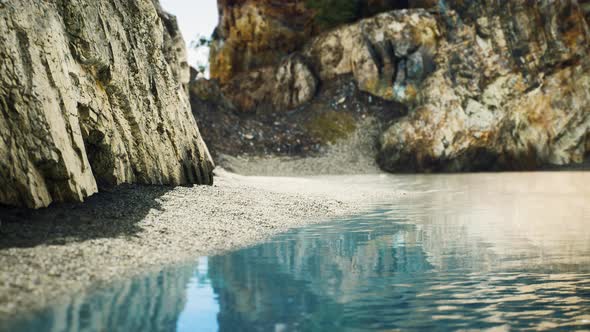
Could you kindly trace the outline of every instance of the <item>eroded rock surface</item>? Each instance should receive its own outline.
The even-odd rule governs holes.
[[[313,27],[311,23],[313,13],[305,7],[305,1],[299,0],[278,1],[274,0],[218,0],[218,5],[220,12],[220,22],[216,30],[211,50],[210,67],[212,78],[217,79],[224,83],[240,73],[259,67],[278,63],[282,57],[294,51],[304,43],[308,35],[312,33]]]
[[[320,83],[329,81],[345,75],[352,75],[360,90],[387,101],[406,103],[413,101],[417,94],[417,90],[424,78],[434,70],[434,55],[436,51],[439,32],[436,17],[421,8],[410,11],[394,11],[380,14],[353,24],[334,29],[310,40],[301,50],[286,57],[277,65],[265,66],[237,75],[223,85],[222,89],[226,96],[231,99],[239,111],[255,113],[274,111],[282,112],[299,107],[312,100]]]
[[[269,66],[238,75],[222,88],[237,108],[243,112],[268,112],[292,109],[310,101],[315,95],[319,82],[304,58],[297,54],[286,58],[276,66]]]
[[[212,161],[198,131],[183,84],[188,83],[188,67],[184,62],[175,21],[161,11],[158,5],[151,0],[113,1],[78,0],[72,1],[50,1],[23,0],[0,3],[0,134],[0,203],[38,208],[60,201],[82,201],[101,187],[125,183],[166,184],[211,183]]]
[[[447,1],[447,8],[441,8],[438,23],[443,34],[434,57],[437,69],[425,79],[407,117],[392,125],[383,135],[379,162],[384,169],[392,171],[464,171],[510,169],[533,169],[546,164],[561,165],[581,162],[590,150],[590,64],[588,60],[590,36],[583,12],[576,1],[520,1],[498,2],[491,5],[483,1]]]
[[[314,39],[304,48],[303,52],[319,74],[321,80],[330,80],[342,74],[352,74],[361,90],[386,100],[400,102],[409,102],[413,100],[422,81],[434,68],[433,56],[436,51],[439,32],[436,19],[433,15],[422,9],[394,11],[377,15],[354,24],[335,29]]]
[[[378,14],[310,36],[287,57],[241,68],[242,73],[229,75],[229,79],[222,83],[222,91],[235,105],[237,111],[253,114],[315,111],[310,106],[319,98],[326,98],[326,82],[344,82],[343,77],[352,78],[358,89],[380,100],[393,103],[392,113],[400,114],[400,109],[408,109],[407,115],[401,118],[391,117],[378,142],[380,152],[377,160],[382,168],[389,171],[461,171],[526,169],[583,162],[590,152],[590,75],[588,15],[590,11],[588,1],[563,0],[557,1],[497,1],[427,0],[404,2],[407,8]],[[301,93],[300,84],[277,84],[276,75],[282,63],[295,58],[302,64],[290,72],[290,77],[314,77],[318,82],[307,86],[317,86],[317,94]],[[376,1],[380,6],[400,8],[400,3]],[[284,24],[295,23],[286,16],[280,21]],[[369,106],[361,102],[359,109]],[[368,14],[359,12],[358,18]]]
[[[223,85],[239,74],[262,67],[279,64],[285,56],[300,49],[313,36],[330,29],[339,21],[350,23],[360,18],[374,15],[381,12],[413,6],[418,7],[424,6],[433,0],[365,0],[335,1],[331,2],[312,0],[217,0],[220,11],[220,23],[214,35],[211,56],[211,76]],[[319,7],[314,5],[323,2]],[[356,9],[349,13],[350,9]]]

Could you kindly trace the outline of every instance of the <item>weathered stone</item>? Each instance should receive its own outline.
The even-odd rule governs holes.
[[[299,106],[311,100],[316,93],[318,82],[315,76],[306,63],[302,56],[295,54],[283,60],[278,66],[264,67],[238,76],[223,88],[226,95],[241,112],[264,112],[288,110]]]
[[[304,0],[289,0],[285,1],[267,0],[218,0],[218,5],[220,12],[220,22],[216,31],[211,49],[210,64],[211,78],[219,80],[223,85],[236,75],[243,72],[265,66],[278,64],[281,58],[298,49],[305,41],[312,32],[313,28],[312,22],[313,14],[310,10],[306,8]]]
[[[407,117],[393,121],[381,136],[379,160],[381,167],[390,171],[462,171],[500,169],[530,169],[549,164],[565,164],[581,161],[589,150],[590,96],[586,93],[590,62],[589,58],[588,1],[562,0],[556,1],[416,0],[404,2],[406,7],[431,9],[407,9],[388,12],[337,27],[314,36],[315,31],[308,36],[306,42],[298,40],[295,54],[317,79],[318,95],[323,95],[325,83],[352,76],[359,89],[381,99],[409,109]],[[301,103],[315,102],[307,98],[282,98],[297,95],[296,84],[277,84],[278,60],[274,55],[263,67],[245,66],[240,74],[230,74],[222,89],[239,110],[251,112],[268,111],[281,112],[291,108],[308,111]],[[366,4],[390,5],[399,7],[399,3],[375,0]],[[281,24],[297,23],[282,15]],[[290,51],[281,49],[281,57]]]
[[[412,103],[423,80],[434,68],[433,54],[436,52],[437,40],[439,33],[435,17],[421,9],[410,11],[397,11],[380,14],[353,24],[338,28],[314,38],[302,49],[301,53],[294,53],[275,66],[267,66],[237,75],[223,86],[224,94],[232,100],[238,109],[245,112],[264,111],[284,111],[298,107],[313,98],[319,82],[331,80],[339,76],[352,74],[361,90],[388,101]]]
[[[201,78],[190,81],[189,88],[192,108],[194,111],[215,112],[222,110],[225,112],[236,112],[237,110],[230,100],[224,96],[217,81]],[[195,118],[201,120],[195,113]],[[214,127],[216,124],[211,123]]]
[[[157,184],[211,183],[212,162],[196,126],[183,85],[188,82],[188,66],[184,65],[179,33],[173,19],[162,12],[152,0],[112,1],[50,1],[23,0],[0,4],[0,123],[0,203],[38,208],[60,201],[82,201],[101,187],[131,182]]]
[[[279,64],[284,56],[298,50],[313,36],[333,27],[323,25],[316,20],[321,17],[321,13],[308,5],[314,1],[307,0],[218,0],[218,6],[220,10],[220,23],[214,36],[210,59],[211,77],[218,80],[223,86],[238,74],[263,67]],[[369,17],[379,13],[411,6],[415,8],[432,5],[430,0],[413,0],[409,1],[395,0],[350,0],[356,3],[357,11],[349,18],[353,21],[363,17]],[[340,8],[329,8],[331,15],[337,15]]]
[[[447,1],[439,22],[444,35],[435,55],[437,70],[426,79],[408,116],[391,126],[382,136],[382,150],[378,161],[384,169],[391,171],[463,171],[509,169],[532,169],[545,164],[564,164],[581,162],[588,151],[588,140],[590,129],[590,65],[588,59],[590,35],[583,14],[575,1],[536,2],[520,1],[499,2],[492,5],[483,1]],[[458,16],[450,9],[458,9]]]
[[[163,54],[171,69],[173,74],[184,87],[188,94],[188,85],[191,80],[191,75],[192,75],[190,66],[188,66],[186,45],[178,25],[176,17],[166,12],[161,6],[157,0],[153,0],[164,28],[164,41]]]
[[[352,70],[360,89],[383,99],[405,103],[413,102],[424,77],[434,69],[434,63],[432,57],[436,49],[438,32],[435,18],[420,9],[415,11],[400,11],[381,14],[373,18],[364,20],[353,27],[359,30],[352,42],[353,48],[344,52],[350,53]]]

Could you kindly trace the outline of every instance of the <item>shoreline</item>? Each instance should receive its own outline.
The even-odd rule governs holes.
[[[125,185],[94,195],[83,204],[62,204],[39,210],[26,210],[1,207],[0,215],[0,321],[41,309],[61,298],[168,265],[179,264],[205,256],[213,255],[262,242],[275,235],[297,227],[328,221],[362,212],[375,202],[396,196],[395,190],[352,190],[353,184],[346,184],[344,176],[298,178],[276,177],[248,177],[217,170],[215,186],[170,187]]]
[[[215,186],[166,187],[162,186],[124,185],[96,194],[81,204],[61,204],[38,210],[0,207],[0,322],[41,309],[64,298],[103,287],[112,282],[160,269],[167,266],[191,262],[200,257],[214,255],[264,242],[273,236],[291,229],[347,217],[364,212],[381,203],[397,201],[415,193],[405,191],[387,173],[298,177],[260,176],[244,176],[217,169]]]

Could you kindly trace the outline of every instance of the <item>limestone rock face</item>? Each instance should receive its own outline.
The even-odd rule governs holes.
[[[180,37],[174,20],[161,11],[158,5],[150,0],[121,0],[105,1],[85,0],[51,1],[21,0],[0,3],[0,141],[0,203],[37,208],[61,201],[82,201],[101,187],[125,183],[164,184],[211,183],[212,161],[196,126],[183,85],[187,83],[189,75],[178,41]]]
[[[439,27],[443,33],[434,57],[437,69],[425,79],[408,116],[394,124],[382,135],[379,162],[384,169],[392,171],[463,171],[509,169],[532,169],[545,164],[559,165],[582,162],[590,147],[590,63],[588,59],[590,37],[584,15],[576,1],[542,1],[532,4],[528,1],[497,2],[492,5],[483,1],[446,1],[446,8],[441,8]]]
[[[191,70],[187,60],[187,54],[186,45],[177,23],[176,17],[164,11],[160,4],[157,2],[160,0],[152,0],[155,6],[162,23],[164,30],[163,39],[163,54],[171,69],[172,73],[183,86],[188,94],[188,86],[191,79]]]
[[[467,171],[529,169],[582,162],[590,153],[590,48],[590,36],[587,18],[590,13],[589,0],[561,0],[557,1],[419,0],[399,2],[374,0],[363,2],[360,16],[375,15],[323,31],[310,28],[306,41],[298,40],[295,50],[283,48],[265,61],[222,72],[229,73],[221,83],[221,92],[231,100],[237,111],[252,113],[281,112],[292,109],[298,112],[309,112],[320,99],[338,101],[325,107],[337,109],[340,99],[327,96],[326,82],[353,82],[359,90],[392,106],[390,114],[404,114],[403,118],[384,117],[388,122],[380,136],[378,162],[383,169],[390,171]],[[302,28],[296,16],[283,15],[279,21],[286,26]],[[224,32],[219,40],[230,49],[237,49]],[[273,1],[250,3],[261,12]],[[370,107],[371,98],[360,100],[359,109]],[[236,31],[236,24],[220,26],[222,31]],[[310,15],[302,9],[306,19],[314,20],[317,11]],[[383,8],[407,8],[382,13]],[[241,49],[256,49],[249,46]]]

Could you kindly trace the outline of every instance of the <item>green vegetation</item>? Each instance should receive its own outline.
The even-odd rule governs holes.
[[[348,113],[332,111],[329,111],[313,117],[311,120],[306,123],[305,127],[310,133],[312,135],[323,143],[334,143],[339,140],[347,137],[356,130],[356,126],[354,117]]]
[[[361,10],[361,0],[307,0],[306,5],[308,8],[316,10],[317,13],[315,19],[318,24],[325,28],[333,27],[343,23],[347,23],[352,22],[357,19]]]

